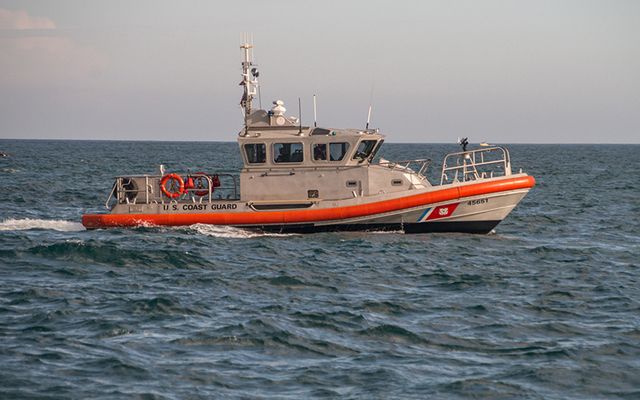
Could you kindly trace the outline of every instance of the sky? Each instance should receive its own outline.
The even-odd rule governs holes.
[[[312,97],[317,94],[318,126],[364,128],[370,102],[372,106],[371,126],[379,128],[389,142],[454,142],[457,137],[468,136],[471,142],[512,143],[640,143],[640,0],[441,1],[375,0],[270,1],[56,0],[0,0],[0,138],[49,139],[161,140],[234,141],[242,126],[239,46],[243,32],[253,35],[255,61],[260,71],[261,103],[267,109],[276,98],[284,101],[290,115],[298,115],[297,98],[301,98],[303,124],[313,124]]]

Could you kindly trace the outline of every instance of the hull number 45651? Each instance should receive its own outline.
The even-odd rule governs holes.
[[[481,199],[477,199],[471,200],[467,202],[467,205],[472,206],[477,205],[489,203],[487,198],[483,198]]]

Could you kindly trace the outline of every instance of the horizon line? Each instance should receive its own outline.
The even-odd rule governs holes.
[[[25,141],[66,141],[89,142],[158,142],[191,143],[236,143],[236,140],[182,140],[160,139],[81,139],[59,138],[0,138],[0,141],[6,140]],[[496,145],[504,144],[507,145],[640,145],[640,142],[636,143],[630,142],[495,142]],[[456,142],[409,142],[384,140],[388,144],[456,144]]]

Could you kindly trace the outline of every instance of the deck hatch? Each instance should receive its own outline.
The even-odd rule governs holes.
[[[311,135],[329,135],[331,134],[331,130],[326,129],[322,128],[314,128],[312,132],[311,131]]]

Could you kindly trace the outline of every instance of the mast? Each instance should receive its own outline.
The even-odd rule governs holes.
[[[239,84],[244,87],[244,92],[240,104],[244,111],[245,127],[245,135],[248,131],[248,119],[252,111],[252,102],[257,90],[258,84],[258,79],[259,74],[252,61],[252,51],[253,45],[247,40],[245,40],[240,47],[243,51],[244,59],[242,63],[242,80]]]

